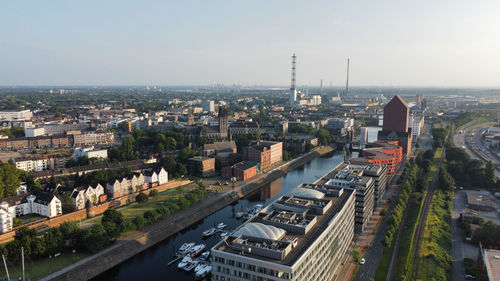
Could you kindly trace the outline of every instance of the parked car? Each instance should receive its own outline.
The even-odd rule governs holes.
[[[364,265],[366,261],[364,258],[362,258],[359,263],[359,264]]]
[[[466,237],[465,240],[470,242],[471,240],[472,242],[472,238],[470,237]]]
[[[475,276],[467,274],[466,276],[465,274],[465,279],[472,280],[476,279]]]

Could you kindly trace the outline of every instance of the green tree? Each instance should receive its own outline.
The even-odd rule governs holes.
[[[175,150],[177,147],[177,142],[175,138],[173,137],[167,137],[166,140],[166,147],[165,145],[166,150],[171,151]]]
[[[132,135],[128,135],[122,139],[121,152],[121,160],[124,161],[137,159],[136,152],[135,154],[134,147],[134,143],[135,141],[133,136]]]
[[[109,222],[115,223],[117,225],[121,227],[124,221],[123,214],[118,211],[114,209],[108,209],[103,213],[102,223]]]
[[[138,194],[135,198],[136,202],[140,203],[144,203],[148,201],[149,199],[147,195],[141,192],[141,193]]]
[[[493,188],[497,182],[497,178],[495,174],[495,168],[492,162],[493,161],[488,161],[484,170],[485,185],[490,188]]]
[[[202,147],[205,143],[206,145],[207,140],[206,137],[202,136],[198,136],[196,140],[196,143],[198,147]]]

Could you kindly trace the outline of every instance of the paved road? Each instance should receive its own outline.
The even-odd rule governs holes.
[[[454,142],[458,147],[462,147],[471,157],[473,159],[483,160],[475,152],[471,150],[470,146],[466,143],[466,137],[470,145],[475,146],[476,150],[480,150],[481,154],[490,160],[497,165],[500,165],[500,159],[496,156],[489,152],[487,148],[483,144],[481,140],[481,135],[483,131],[484,133],[484,128],[489,127],[491,123],[483,123],[468,127],[467,126],[472,124],[476,121],[472,121],[461,127],[461,128],[465,128],[462,134],[459,133],[460,128],[454,136]],[[500,178],[500,172],[497,168],[495,171],[497,177]],[[471,133],[475,133],[473,137],[468,137]]]
[[[470,243],[464,241],[465,237],[463,231],[459,225],[459,221],[460,213],[463,212],[466,207],[466,195],[465,191],[456,191],[453,201],[452,223],[451,227],[452,245],[452,280],[456,281],[460,281],[465,280],[465,272],[463,264],[463,259],[467,257],[476,260],[477,258],[479,249],[477,245]]]

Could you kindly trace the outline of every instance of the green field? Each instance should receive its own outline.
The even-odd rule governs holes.
[[[55,258],[48,258],[36,260],[36,262],[33,262],[27,258],[25,261],[25,272],[27,280],[36,280],[40,278],[44,277],[63,268],[75,263],[80,260],[90,255],[91,254],[85,253],[79,253],[63,252],[62,255]],[[8,265],[9,274],[12,281],[17,278],[22,276],[22,269],[20,265]]]

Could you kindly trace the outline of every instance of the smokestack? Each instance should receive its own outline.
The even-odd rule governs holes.
[[[291,79],[291,86],[290,90],[293,92],[296,88],[296,57],[295,52],[292,56],[292,60]]]
[[[349,57],[347,60],[347,76],[346,85],[345,94],[347,95],[349,92],[349,64],[350,66]]]

